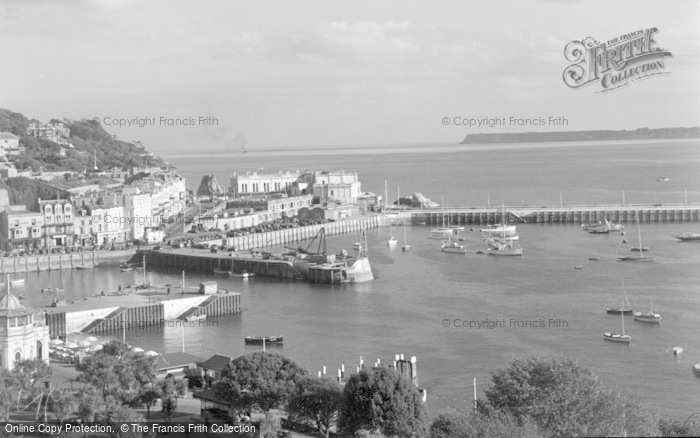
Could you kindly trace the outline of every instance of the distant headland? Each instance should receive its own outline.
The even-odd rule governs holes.
[[[576,141],[634,140],[665,139],[700,138],[700,126],[693,127],[660,128],[656,129],[642,128],[632,130],[602,130],[580,131],[538,132],[512,133],[490,133],[468,134],[461,144],[481,144],[537,142]]]

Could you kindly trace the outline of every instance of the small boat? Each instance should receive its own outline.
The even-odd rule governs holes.
[[[78,265],[74,268],[81,270],[86,270],[93,269],[94,267],[94,265]]]
[[[589,257],[588,260],[591,261],[598,261],[601,260],[597,257]]]
[[[20,279],[10,280],[10,284],[13,286],[15,286],[24,285],[26,279],[22,278]]]
[[[492,237],[487,240],[487,251],[489,255],[502,256],[522,256],[522,247],[513,245],[513,241],[508,241],[504,239],[499,239],[497,240]]]
[[[219,269],[214,268],[213,271],[214,274],[217,275],[229,275],[231,271]]]
[[[636,321],[652,323],[660,323],[661,319],[661,315],[653,311],[653,300],[650,306],[650,310],[647,312],[634,312],[634,318]]]
[[[489,236],[495,235],[508,237],[517,235],[516,229],[516,225],[510,225],[500,224],[498,225],[490,225],[485,228],[483,228],[479,231],[484,235]]]
[[[206,314],[202,314],[198,315],[191,315],[186,317],[186,321],[189,322],[197,321],[207,319]]]
[[[252,335],[254,336],[246,336],[244,340],[246,344],[258,344],[262,345],[263,343],[268,344],[279,344],[283,343],[283,336],[258,336]]]
[[[629,261],[648,262],[653,260],[653,256],[644,255],[644,251],[638,251],[639,255],[637,256],[617,256],[617,259],[621,261]],[[641,235],[641,231],[639,223],[638,215],[635,213],[635,219],[637,223],[639,244],[638,248],[645,248],[642,244]],[[619,251],[619,245],[618,248]]]
[[[649,251],[649,247],[645,247],[647,246],[641,248],[637,247],[631,247],[630,250],[633,251]]]
[[[362,244],[359,242],[355,242],[353,245],[354,249],[359,250],[361,248]]]
[[[665,177],[659,177],[655,180],[658,182],[668,182],[669,180],[669,178]]]
[[[578,265],[574,266],[574,268],[578,270],[583,269],[583,265]]]
[[[698,363],[693,365],[693,370],[696,375],[696,376],[700,377],[700,363]]]
[[[674,355],[678,355],[682,353],[684,349],[682,348],[684,347],[674,347],[673,350]]]
[[[450,228],[452,229],[454,234],[459,234],[460,231],[464,231],[465,229],[465,227],[463,226],[451,226]]]
[[[672,236],[681,241],[700,241],[700,233],[696,233],[687,232]]]
[[[120,271],[122,272],[126,272],[135,270],[137,268],[131,267],[126,266],[124,267],[120,267]]]
[[[398,241],[393,235],[388,239],[387,243],[389,247],[393,247],[397,246],[398,242]]]
[[[428,238],[431,239],[437,239],[442,240],[449,239],[453,234],[452,228],[448,228],[442,227],[440,228],[436,228],[431,230],[429,235]]]
[[[622,326],[622,334],[616,334],[609,332],[605,332],[603,335],[605,340],[611,341],[615,342],[630,343],[631,339],[631,336],[625,334],[624,323],[624,316],[625,315],[621,314]]]
[[[41,293],[57,293],[65,291],[63,290],[65,289],[57,288],[42,288],[41,291]]]
[[[243,272],[239,273],[233,272],[228,272],[228,276],[234,278],[241,278],[246,279],[250,278],[255,277],[254,273]]]
[[[445,253],[455,253],[466,254],[466,247],[454,241],[449,240],[447,241],[443,241],[441,246],[442,246],[441,250]]]
[[[624,282],[624,278],[622,281],[622,290],[621,307],[607,307],[606,312],[611,313],[632,314],[633,310],[627,298],[625,291]]]

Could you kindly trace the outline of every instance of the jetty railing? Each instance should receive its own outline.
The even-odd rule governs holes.
[[[597,222],[606,219],[611,221],[627,223],[634,221],[636,216],[643,223],[678,222],[700,222],[700,204],[680,203],[656,203],[654,204],[609,204],[542,206],[538,207],[526,205],[479,207],[458,207],[402,210],[396,213],[396,217],[416,223],[441,224],[444,218],[449,219],[450,224],[471,224],[478,225],[498,223],[505,217],[509,222],[518,223],[582,223]]]

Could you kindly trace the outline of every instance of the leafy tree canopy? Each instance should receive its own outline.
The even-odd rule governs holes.
[[[421,395],[410,379],[390,368],[381,367],[369,371],[363,370],[349,379],[344,389],[344,398],[345,406],[339,423],[345,432],[354,433],[360,430],[379,431],[385,435],[406,437],[413,436],[425,436],[427,432],[427,414]]]
[[[559,358],[547,359],[535,357],[529,357],[525,359],[515,359],[508,368],[492,373],[492,384],[485,392],[490,407],[500,413],[512,415],[519,419],[532,418],[542,430],[557,436],[583,436],[636,435],[641,436],[658,435],[659,431],[651,415],[642,409],[641,405],[620,392],[605,387],[591,371],[582,367],[576,362],[567,358]]]
[[[238,407],[256,407],[266,412],[271,409],[284,404],[300,379],[308,373],[293,361],[277,353],[261,352],[255,352],[234,359],[222,374],[222,378],[214,384],[215,392],[220,399],[227,401]]]
[[[299,381],[287,405],[287,412],[297,421],[311,424],[327,437],[329,436],[329,430],[335,423],[343,406],[343,391],[340,385],[332,379],[327,377],[321,378],[306,376]]]

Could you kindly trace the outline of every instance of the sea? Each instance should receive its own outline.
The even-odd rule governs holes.
[[[243,344],[245,335],[284,335],[284,346],[274,348],[315,374],[325,368],[332,377],[343,364],[348,375],[360,364],[392,363],[396,354],[417,358],[418,385],[426,389],[430,414],[472,410],[474,385],[481,399],[494,372],[525,356],[569,357],[595,372],[603,383],[633,396],[654,413],[688,415],[700,411],[700,379],[693,374],[692,364],[700,361],[700,242],[679,242],[671,236],[684,231],[700,232],[700,223],[675,223],[641,224],[639,234],[655,259],[650,263],[624,263],[616,260],[621,238],[620,234],[594,235],[581,230],[580,224],[518,224],[523,257],[493,257],[476,253],[486,248],[479,233],[468,228],[461,234],[468,254],[442,254],[438,241],[427,239],[431,226],[383,227],[367,231],[369,254],[375,280],[364,284],[332,286],[258,279],[217,278],[219,287],[242,293],[242,313],[210,319],[203,326],[132,329],[124,333],[128,344],[163,353],[183,350],[206,359],[214,354],[237,356],[262,348]],[[417,192],[443,205],[458,207],[604,205],[609,204],[700,203],[700,140],[688,140],[464,145],[453,143],[353,146],[232,150],[193,150],[162,154],[196,190],[202,175],[214,175],[222,187],[228,187],[231,173],[295,170],[341,170],[358,172],[363,190],[384,195],[386,182],[389,203]],[[116,263],[86,270],[28,273],[24,292],[28,305],[44,306],[50,298],[36,292],[42,287],[63,287],[68,300],[142,283],[141,272],[120,272]],[[635,310],[653,309],[663,316],[660,324],[643,323],[624,317],[625,332],[633,337],[629,345],[605,342],[603,332],[621,332],[623,318],[605,312],[606,306],[620,305],[624,283],[624,289]],[[147,271],[148,281],[154,284],[180,284],[181,273]],[[360,236],[351,234],[328,237],[329,250],[351,249]],[[187,273],[186,284],[191,288],[213,277]],[[637,225],[624,223],[630,241],[637,239]],[[399,247],[387,247],[390,232],[399,238]],[[411,251],[401,252],[405,233]],[[685,351],[676,357],[672,350],[678,345]]]

